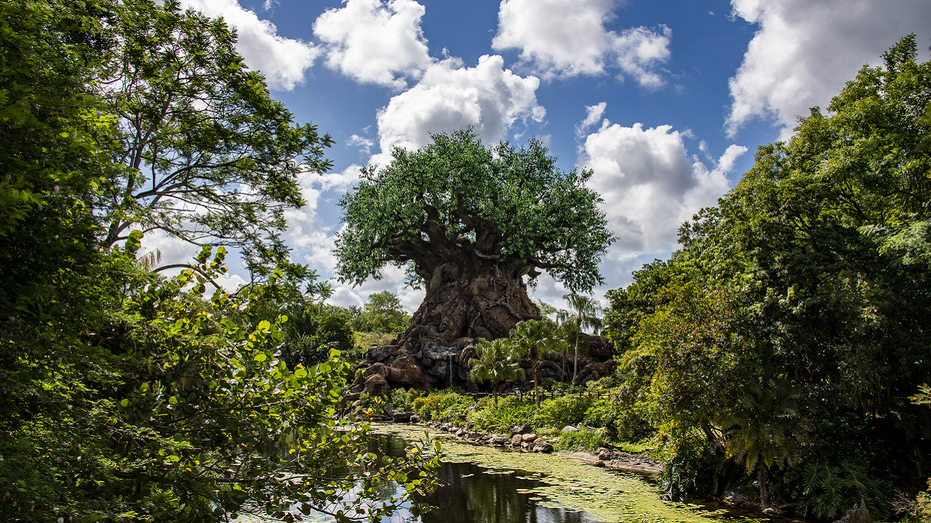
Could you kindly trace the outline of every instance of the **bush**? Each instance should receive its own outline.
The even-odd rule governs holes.
[[[586,413],[595,401],[592,397],[585,395],[568,395],[543,401],[540,407],[534,416],[533,422],[534,426],[546,426],[560,429],[568,425],[578,425],[586,418]]]
[[[560,432],[559,441],[553,445],[555,450],[564,450],[592,452],[609,444],[609,439],[605,429],[594,429],[582,428],[576,432]]]
[[[390,403],[399,411],[410,411],[415,410],[415,400],[420,399],[423,393],[412,388],[407,390],[396,388],[388,391],[385,398],[385,403]]]
[[[889,514],[889,493],[891,486],[888,482],[874,478],[865,459],[845,459],[838,465],[818,461],[808,462],[801,470],[801,475],[798,512],[803,516],[812,515],[820,519],[833,520],[843,516],[845,512],[856,507],[864,500],[872,516],[884,517]]]
[[[461,395],[454,392],[449,392],[438,394],[431,394],[424,398],[419,398],[411,403],[422,420],[444,421],[451,422],[460,422],[466,420],[469,408],[475,403],[470,397]]]
[[[477,404],[477,408],[469,414],[468,418],[475,428],[486,431],[497,432],[505,432],[513,426],[524,424],[534,425],[534,414],[537,409],[531,401],[525,400],[521,402],[514,396],[499,398],[497,408],[491,398],[482,398]]]

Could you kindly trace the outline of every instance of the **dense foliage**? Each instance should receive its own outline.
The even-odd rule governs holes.
[[[136,258],[144,233],[131,228],[198,221],[154,196],[146,200],[140,170],[149,169],[156,188],[167,176],[172,192],[191,189],[206,199],[226,184],[254,183],[275,186],[263,199],[245,206],[258,221],[247,239],[266,245],[276,227],[276,209],[262,205],[295,205],[300,202],[287,196],[301,153],[321,159],[303,146],[324,144],[309,127],[291,127],[289,114],[268,98],[261,75],[246,72],[232,50],[235,36],[220,22],[180,11],[176,2],[13,0],[0,2],[0,513],[9,521],[226,521],[240,513],[258,513],[289,521],[312,509],[333,513],[338,519],[380,519],[408,494],[378,502],[379,485],[392,478],[407,487],[406,494],[422,489],[432,458],[417,448],[405,458],[387,462],[367,451],[366,426],[338,421],[334,413],[350,367],[331,351],[318,366],[296,364],[290,369],[279,356],[286,314],[269,314],[268,304],[301,294],[296,284],[310,280],[310,290],[320,289],[306,268],[286,264],[285,271],[268,268],[262,280],[232,295],[212,284],[224,272],[225,247],[208,247],[175,278],[161,278]],[[254,159],[212,110],[231,116],[268,149]],[[144,127],[159,139],[128,153],[126,126],[155,118]],[[185,83],[181,68],[223,66],[222,75],[193,76]],[[216,243],[224,243],[223,227],[239,226],[213,215],[202,225],[216,226]],[[198,100],[163,93],[160,82],[170,83]],[[119,68],[120,84],[103,85]],[[159,110],[174,119],[172,124],[156,119]],[[220,141],[230,150],[211,149]]]
[[[606,316],[607,334],[622,351],[628,390],[622,407],[638,413],[660,431],[671,457],[667,478],[671,486],[692,493],[715,494],[713,486],[751,477],[764,505],[795,502],[797,511],[823,519],[835,518],[863,498],[874,515],[889,515],[893,484],[907,490],[925,482],[928,468],[920,466],[931,451],[931,412],[908,401],[931,374],[931,225],[931,157],[919,145],[929,126],[918,120],[931,100],[931,63],[917,63],[915,38],[911,35],[886,52],[882,67],[864,67],[823,112],[816,108],[801,120],[792,140],[759,148],[754,166],[716,208],[704,209],[680,230],[681,250],[638,271],[631,286],[608,293],[611,306]]]
[[[361,183],[341,199],[346,226],[337,239],[338,272],[344,280],[360,284],[390,262],[401,265],[411,261],[414,277],[429,284],[435,269],[454,257],[477,255],[483,259],[494,259],[502,272],[511,261],[520,263],[519,273],[535,276],[539,268],[547,271],[569,288],[586,290],[603,281],[597,265],[611,240],[598,195],[584,186],[592,172],[560,171],[542,143],[532,139],[526,148],[516,148],[504,142],[493,148],[484,147],[471,129],[448,134],[435,134],[431,144],[413,153],[396,147],[392,164],[379,170],[376,165],[363,170]]]

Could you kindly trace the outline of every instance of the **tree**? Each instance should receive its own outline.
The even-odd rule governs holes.
[[[810,428],[806,421],[800,418],[797,403],[800,395],[790,389],[788,383],[773,380],[765,386],[755,383],[746,387],[740,401],[731,409],[720,414],[719,424],[724,430],[724,437],[728,455],[744,463],[748,474],[756,471],[762,509],[770,507],[770,499],[768,487],[769,473],[773,466],[783,468],[786,463],[795,465],[801,447],[809,442],[808,435]]]
[[[539,381],[538,372],[541,363],[546,360],[549,351],[561,351],[567,347],[567,343],[551,322],[544,320],[527,320],[517,324],[510,334],[509,342],[518,356],[528,358],[531,362],[534,379],[534,393],[535,401],[539,406],[540,400],[538,392]]]
[[[319,135],[314,125],[294,125],[293,116],[282,104],[270,98],[263,76],[247,69],[235,48],[236,34],[220,19],[210,19],[193,10],[182,12],[178,0],[169,0],[158,6],[153,0],[128,0],[108,26],[118,44],[108,65],[100,70],[95,85],[116,128],[99,134],[100,147],[110,152],[119,169],[106,179],[95,207],[104,227],[103,245],[108,247],[126,239],[129,231],[136,227],[146,233],[157,229],[195,245],[212,244],[242,249],[247,268],[257,277],[268,277],[270,267],[301,269],[287,265],[287,249],[279,235],[285,228],[284,210],[304,205],[297,177],[304,172],[324,173],[331,165],[322,152],[333,142],[328,135]]]
[[[560,171],[542,143],[532,139],[525,148],[516,148],[504,142],[493,148],[483,147],[472,128],[448,134],[434,134],[432,143],[415,152],[395,148],[391,164],[381,170],[374,166],[364,169],[359,186],[341,199],[346,226],[336,240],[340,280],[360,284],[371,276],[378,278],[385,264],[407,265],[412,282],[426,287],[425,299],[398,343],[412,351],[430,342],[449,347],[459,338],[502,338],[520,321],[539,318],[538,310],[527,295],[525,275],[532,281],[543,269],[573,290],[586,290],[603,280],[596,265],[614,238],[608,230],[598,195],[584,186],[592,172]]]
[[[205,297],[209,281],[225,271],[222,248],[204,250],[190,268],[171,280],[158,277],[135,259],[143,234],[126,230],[124,246],[109,245],[101,228],[100,193],[114,177],[114,159],[122,152],[111,142],[102,140],[116,123],[105,111],[95,84],[111,50],[127,41],[102,28],[156,14],[151,3],[103,1],[13,0],[0,3],[0,230],[0,395],[0,511],[9,521],[229,521],[236,513],[252,512],[295,521],[295,509],[333,511],[339,521],[390,514],[400,498],[381,503],[371,496],[375,485],[392,477],[414,492],[428,484],[420,474],[432,470],[431,457],[420,451],[388,464],[369,454],[364,427],[342,427],[333,414],[348,368],[334,355],[320,366],[290,370],[276,357],[284,316],[253,323],[257,310],[286,276],[271,270],[267,283],[233,296],[220,290]],[[349,472],[334,478],[333,470]],[[209,24],[201,28],[207,39]]]
[[[824,470],[843,465],[844,460],[862,461],[881,487],[886,479],[906,482],[924,474],[911,456],[930,452],[926,435],[931,428],[931,415],[905,400],[931,373],[931,359],[927,358],[931,329],[931,157],[919,146],[929,127],[920,118],[931,99],[931,63],[918,63],[914,36],[905,37],[885,54],[882,67],[864,67],[831,102],[826,111],[816,108],[800,119],[794,138],[758,148],[755,164],[715,208],[704,209],[680,229],[680,249],[664,266],[648,265],[625,293],[613,293],[609,335],[629,341],[624,370],[647,378],[627,382],[640,387],[652,420],[674,445],[704,433],[704,446],[728,430],[729,459],[756,472],[762,488],[778,483],[782,492],[803,492],[800,465],[819,462]],[[795,446],[799,459],[793,463],[779,437],[803,438],[791,425],[802,418],[811,424],[809,444]],[[771,381],[783,382],[792,395],[766,399]],[[743,404],[743,422],[720,419],[714,413],[727,411]],[[790,399],[797,404],[797,415],[788,415],[772,405]],[[868,494],[866,503],[884,504],[882,495]],[[760,395],[747,390],[748,384],[766,385]]]
[[[472,380],[478,382],[491,381],[493,394],[496,408],[498,404],[498,384],[504,380],[524,377],[524,373],[514,355],[513,349],[508,339],[500,338],[492,341],[480,340],[475,346],[477,358],[470,360],[471,367],[470,374]]]
[[[597,315],[601,313],[601,308],[597,301],[590,297],[574,293],[563,295],[569,306],[569,310],[564,312],[561,316],[564,323],[571,324],[575,326],[574,362],[572,383],[575,384],[577,372],[579,337],[582,329],[587,327],[592,329],[596,335],[600,329],[601,322]]]
[[[352,323],[355,330],[362,332],[372,332],[386,334],[394,334],[402,332],[410,323],[410,315],[405,312],[397,296],[389,290],[371,294],[358,315],[353,318]]]

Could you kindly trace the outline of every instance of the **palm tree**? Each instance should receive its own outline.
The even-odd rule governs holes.
[[[569,311],[562,311],[561,317],[564,324],[573,324],[575,327],[575,341],[574,364],[572,384],[575,384],[577,373],[577,366],[579,339],[580,333],[583,328],[591,328],[594,334],[598,333],[601,327],[601,321],[598,316],[601,312],[601,307],[595,299],[587,296],[573,293],[562,296],[567,302],[569,307]]]
[[[532,363],[534,379],[534,397],[539,406],[540,399],[536,389],[539,384],[538,371],[541,362],[546,358],[546,354],[551,350],[561,350],[565,345],[565,340],[559,335],[553,324],[545,320],[531,320],[521,322],[511,331],[510,340],[518,354],[528,357]]]
[[[734,409],[720,416],[719,424],[723,428],[727,455],[745,463],[748,475],[756,470],[760,493],[761,504],[764,509],[769,506],[768,477],[773,466],[783,467],[785,463],[794,464],[797,452],[801,446],[807,443],[809,429],[805,420],[800,417],[797,408],[798,393],[792,391],[788,383],[771,381],[767,388],[755,383],[745,387],[745,394]]]
[[[495,405],[497,408],[498,402],[498,384],[507,379],[522,377],[523,373],[509,339],[503,338],[492,341],[481,339],[475,346],[477,356],[471,364],[470,375],[473,381],[481,382],[487,380],[492,382]]]

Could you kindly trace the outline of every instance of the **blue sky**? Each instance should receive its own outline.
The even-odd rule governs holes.
[[[487,145],[505,139],[518,144],[533,136],[545,140],[563,169],[590,168],[596,172],[590,184],[603,195],[610,226],[619,238],[601,264],[607,284],[595,290],[596,297],[630,282],[630,272],[654,258],[665,258],[676,246],[676,228],[702,207],[714,204],[752,164],[755,147],[791,136],[796,114],[807,114],[809,106],[826,106],[864,64],[880,64],[880,54],[909,32],[917,33],[921,60],[927,60],[931,36],[931,0],[625,0],[475,0],[468,2],[416,0],[183,0],[183,4],[212,16],[223,16],[239,33],[238,48],[249,66],[266,75],[273,97],[285,103],[300,123],[311,122],[337,140],[326,156],[335,162],[331,173],[309,174],[301,181],[308,206],[290,213],[287,237],[295,261],[311,265],[325,278],[334,277],[333,239],[340,226],[339,196],[351,188],[361,165],[388,163],[391,146],[417,148],[428,142],[428,133],[474,126]],[[394,291],[411,312],[420,304],[422,293],[403,287],[403,271],[387,267],[382,278],[353,289],[334,280],[333,304],[360,305],[371,292]],[[146,243],[172,261],[192,256],[189,248],[161,236]],[[565,289],[544,275],[532,296],[559,306]],[[228,285],[236,285],[244,275],[233,259]]]

